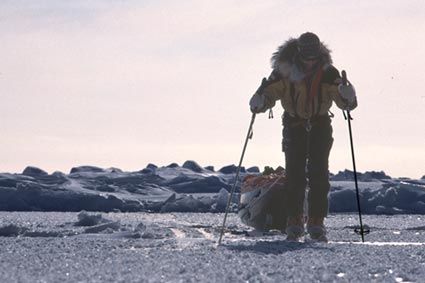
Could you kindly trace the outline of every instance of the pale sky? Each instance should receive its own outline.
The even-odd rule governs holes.
[[[68,173],[71,167],[81,165],[116,167],[129,171],[140,170],[150,162],[161,166],[176,162],[181,164],[186,160],[196,160],[201,166],[213,165],[218,169],[225,165],[238,163],[251,114],[248,105],[249,98],[257,89],[262,78],[270,74],[270,56],[281,43],[306,31],[315,32],[331,48],[335,67],[345,69],[358,94],[359,107],[351,113],[358,171],[382,170],[394,177],[421,178],[425,173],[425,90],[425,1],[335,1],[245,1],[213,0],[168,1],[32,0],[23,1],[1,0],[0,5],[0,134],[0,172],[20,172],[29,164],[51,172],[57,170]],[[284,156],[281,150],[281,105],[274,107],[275,119],[269,120],[265,114],[256,117],[254,136],[248,146],[244,161],[245,166],[284,166]],[[330,172],[352,168],[347,126],[341,112],[334,106],[334,145],[330,160]]]

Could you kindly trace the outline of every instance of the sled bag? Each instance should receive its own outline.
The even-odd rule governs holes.
[[[273,229],[285,231],[287,216],[284,206],[285,190],[285,177],[284,172],[280,174],[260,175],[249,175],[244,178],[241,189],[241,195],[238,214],[242,222],[247,225],[253,227],[258,230],[265,231]]]

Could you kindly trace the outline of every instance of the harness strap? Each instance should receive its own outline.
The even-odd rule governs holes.
[[[317,113],[318,115],[321,111],[322,106],[323,108],[323,99],[322,88],[322,84],[320,84],[318,88],[318,108]]]
[[[295,87],[294,82],[290,82],[290,95],[291,99],[295,114],[296,116],[296,109],[295,92]]]
[[[309,107],[312,107],[312,110],[313,116],[315,111],[314,106],[314,98],[316,95],[320,95],[320,87],[323,74],[323,68],[320,67],[317,71],[313,76],[310,86],[307,103],[306,104],[306,110],[308,106]],[[319,109],[321,105],[319,103]]]

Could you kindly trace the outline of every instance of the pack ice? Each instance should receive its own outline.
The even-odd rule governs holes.
[[[7,211],[69,211],[138,212],[223,212],[229,196],[229,192],[235,180],[236,165],[225,166],[216,172],[212,166],[203,167],[194,161],[189,160],[180,166],[176,163],[159,167],[150,163],[142,171],[126,172],[117,168],[101,168],[94,166],[81,166],[72,168],[68,174],[56,171],[50,174],[40,168],[29,166],[21,173],[0,173],[0,210]],[[382,172],[373,172],[358,173],[360,197],[363,212],[367,214],[425,214],[425,176],[417,180],[406,178],[393,178]],[[330,212],[357,212],[355,189],[352,171],[344,170],[335,175],[331,174]],[[237,211],[241,181],[249,174],[260,175],[258,166],[246,169],[242,168],[239,181],[236,186],[236,193],[232,201],[231,210]]]

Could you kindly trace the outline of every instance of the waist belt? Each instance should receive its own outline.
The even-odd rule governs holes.
[[[283,116],[283,123],[285,126],[294,127],[302,126],[309,132],[314,125],[319,123],[328,121],[330,124],[330,116],[326,115],[319,115],[306,119],[298,117],[293,117],[289,115],[285,114]]]

